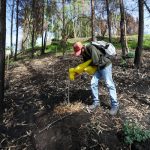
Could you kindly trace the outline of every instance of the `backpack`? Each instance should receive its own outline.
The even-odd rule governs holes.
[[[106,41],[92,41],[92,43],[91,44],[96,47],[96,48],[100,50],[104,53],[106,57],[112,58],[116,56],[116,50],[114,46],[110,43],[104,42]]]

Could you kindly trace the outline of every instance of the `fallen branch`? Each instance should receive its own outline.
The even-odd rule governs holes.
[[[23,146],[27,147],[31,146],[31,144],[27,145],[28,144],[23,144],[21,145],[16,145],[7,147],[3,147],[3,149],[8,149],[9,150],[15,148],[17,148]]]

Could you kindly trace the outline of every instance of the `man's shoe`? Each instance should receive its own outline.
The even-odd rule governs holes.
[[[109,113],[111,114],[109,115],[113,115],[112,116],[117,114],[118,110],[119,110],[119,106],[115,106],[117,107],[112,107]]]
[[[89,113],[93,112],[95,110],[97,110],[95,109],[101,105],[89,105],[91,106],[87,106],[86,109]]]

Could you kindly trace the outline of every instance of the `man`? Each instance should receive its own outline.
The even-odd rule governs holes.
[[[101,49],[101,50],[95,47],[94,45],[90,44],[86,46],[85,46],[80,42],[76,42],[73,46],[75,54],[75,56],[82,56],[84,62],[90,59],[92,59],[92,64],[90,64],[98,67],[98,68],[96,72],[93,76],[91,80],[91,87],[93,98],[93,104],[87,107],[88,112],[92,112],[93,111],[99,106],[100,106],[99,96],[99,92],[98,87],[99,80],[103,78],[105,82],[109,92],[111,103],[110,115],[116,115],[118,111],[119,107],[119,103],[117,99],[117,97],[115,85],[112,78],[112,64],[110,58],[106,57],[105,58],[105,53],[104,49]]]

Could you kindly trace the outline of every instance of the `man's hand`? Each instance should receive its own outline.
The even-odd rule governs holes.
[[[76,73],[75,72],[75,76],[74,74],[75,78],[76,78],[80,76],[80,74]]]

